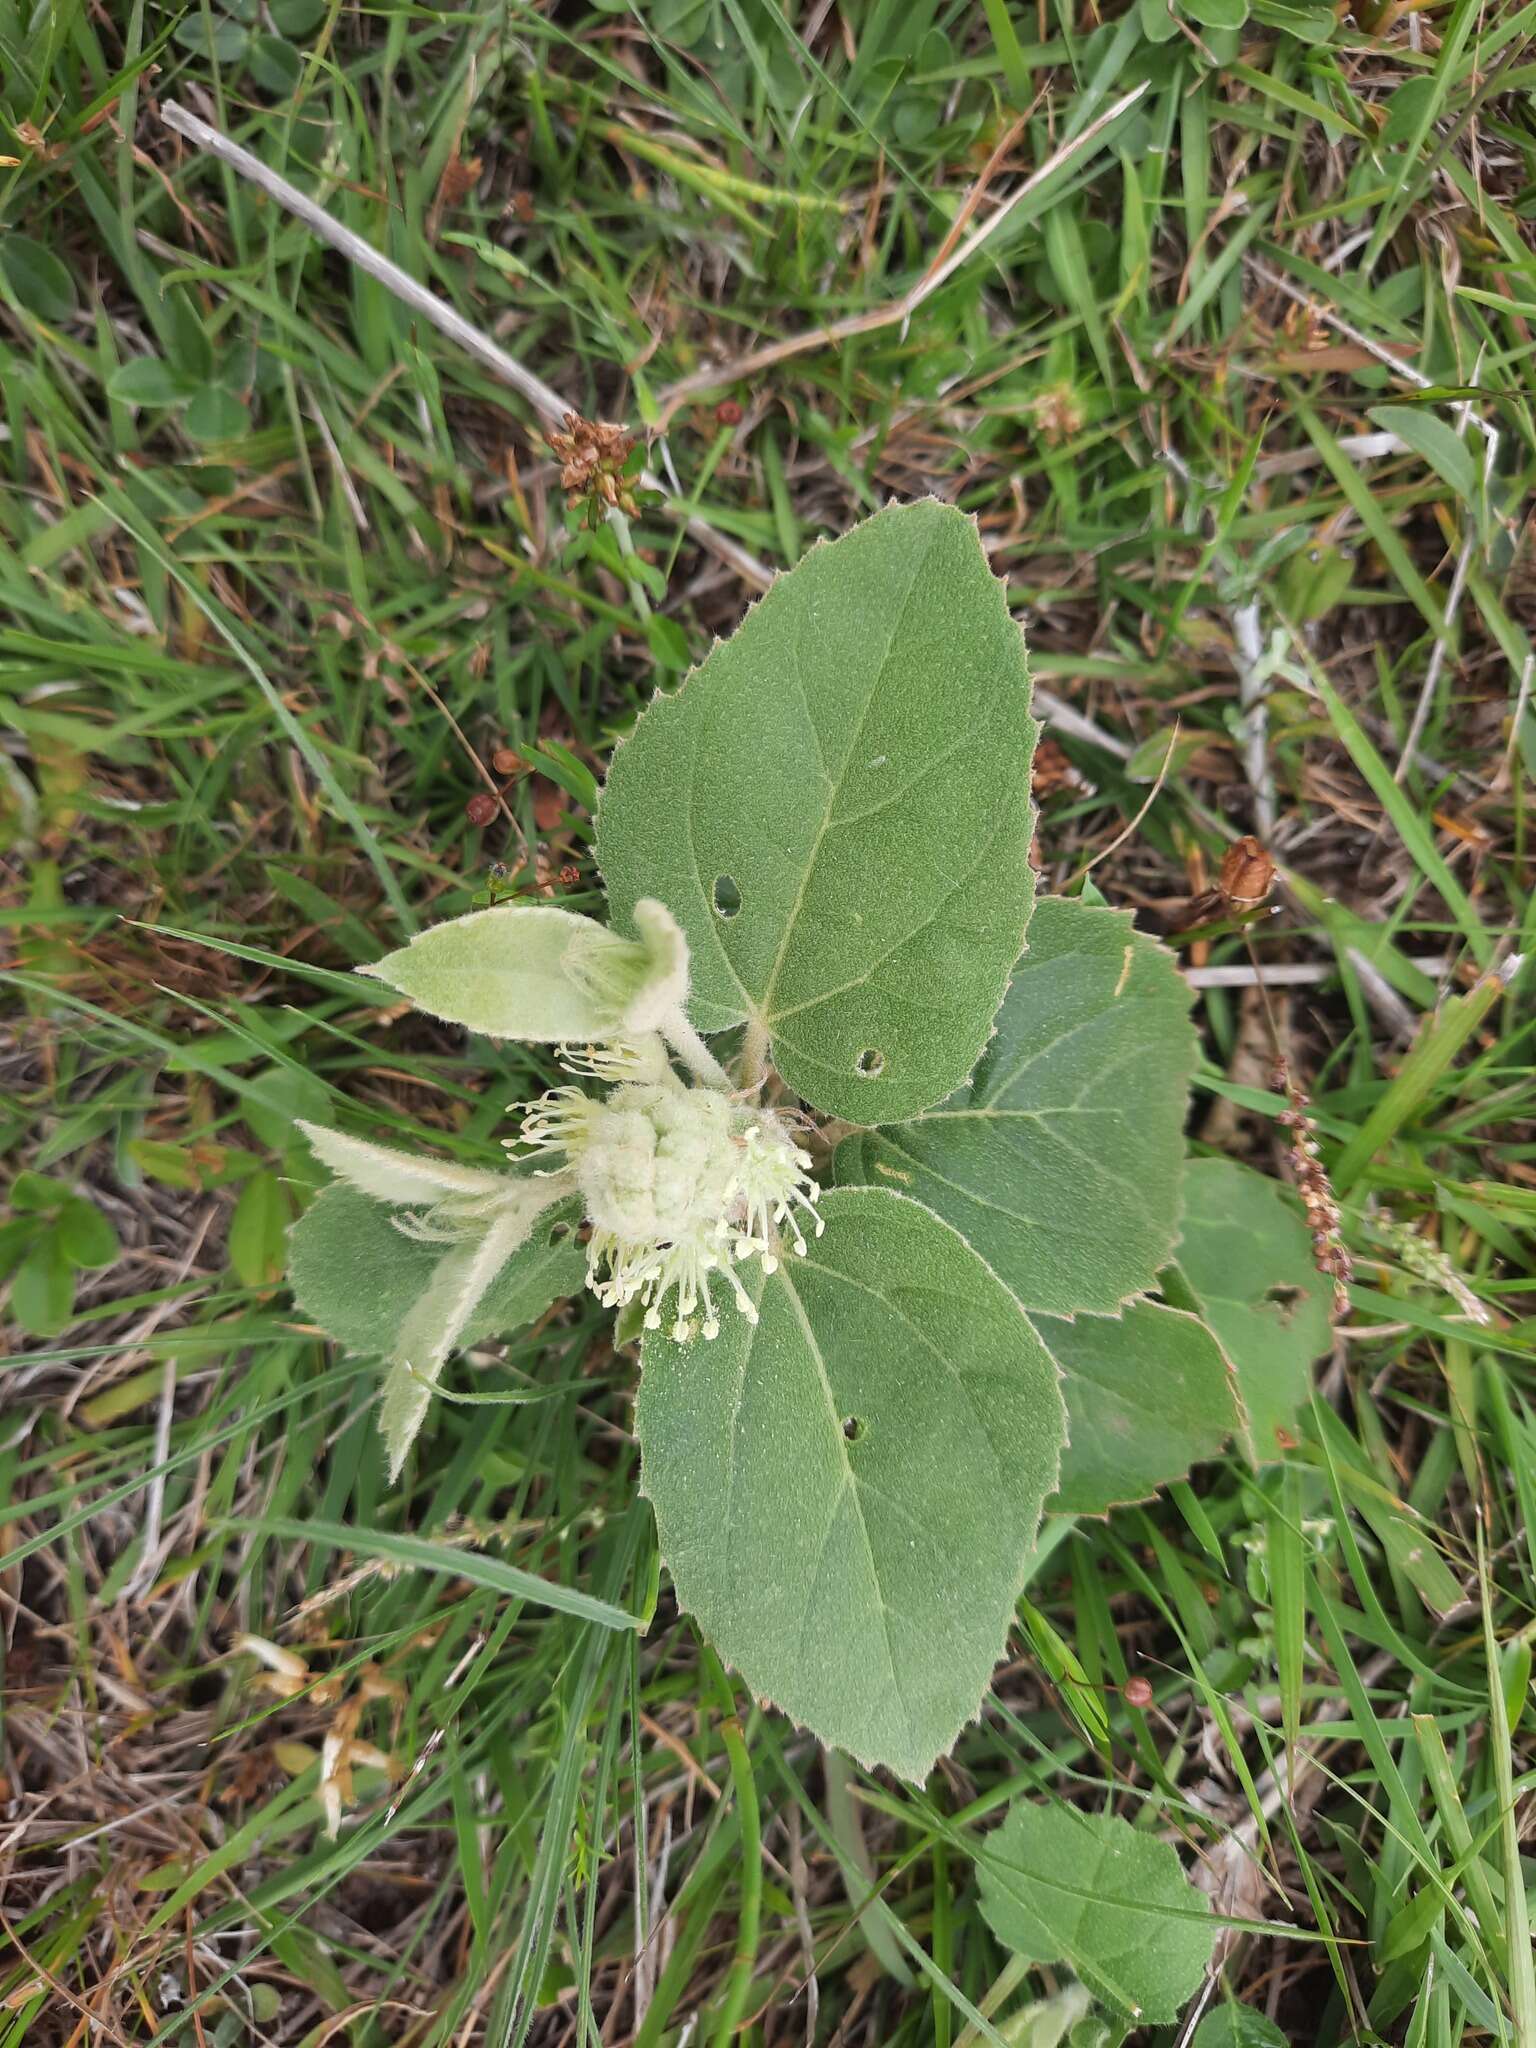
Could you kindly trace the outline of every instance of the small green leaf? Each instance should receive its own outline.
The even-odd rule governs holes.
[[[283,1275],[286,1235],[292,1216],[292,1203],[286,1187],[278,1175],[264,1169],[251,1176],[241,1194],[231,1219],[228,1237],[228,1256],[237,1278],[247,1287],[262,1288],[275,1284]]]
[[[756,1696],[770,1698],[824,1741],[919,1781],[976,1712],[1005,1641],[1045,1498],[1056,1484],[1065,1421],[1055,1370],[1011,1295],[958,1235],[919,1204],[879,1189],[835,1189],[824,1198],[825,1235],[768,1277],[756,1262],[740,1269],[761,1320],[728,1315],[718,1339],[680,1347],[656,1332],[645,1335],[636,1419],[644,1490],[655,1506],[661,1549],[681,1602]]]
[[[183,426],[192,438],[201,442],[218,442],[236,439],[250,431],[250,417],[245,405],[235,394],[220,387],[209,385],[197,391],[188,404],[183,417]]]
[[[1412,141],[1425,121],[1432,118],[1432,110],[1444,89],[1441,81],[1433,76],[1415,76],[1398,81],[1386,102],[1386,117],[1378,140],[1389,147]]]
[[[1175,1849],[1111,1813],[1088,1814],[1071,1807],[1037,1805],[1019,1799],[977,1853],[982,1914],[1001,1943],[1032,1963],[1067,1963],[1095,1995],[1121,2012],[1147,2023],[1171,2022],[1198,1986],[1211,1959],[1216,1932],[1207,1898],[1188,1882]]]
[[[295,90],[303,69],[303,60],[299,53],[281,37],[263,34],[252,38],[248,56],[250,74],[261,90],[276,98],[287,97]]]
[[[1313,543],[1295,551],[1284,564],[1277,585],[1280,602],[1287,617],[1297,623],[1311,623],[1328,615],[1345,598],[1353,579],[1355,560],[1352,551],[1334,545]]]
[[[1331,1348],[1331,1282],[1316,1271],[1308,1229],[1275,1183],[1235,1162],[1211,1159],[1191,1162],[1185,1173],[1183,1231],[1177,1254],[1179,1267],[1203,1316],[1235,1368],[1246,1420],[1245,1446],[1256,1463],[1274,1459],[1295,1442],[1294,1420],[1310,1394],[1312,1362]]]
[[[425,1293],[445,1247],[412,1239],[396,1228],[385,1208],[346,1185],[334,1185],[321,1193],[289,1233],[289,1280],[302,1315],[352,1352],[385,1357],[395,1350],[401,1327],[413,1304]],[[580,1218],[578,1203],[568,1201],[547,1211],[527,1241],[510,1257],[463,1332],[462,1344],[512,1331],[535,1319],[554,1301],[577,1291],[582,1286],[586,1259],[574,1233]]]
[[[1248,17],[1248,0],[1177,0],[1178,7],[1185,17],[1202,27],[1210,29],[1241,29]]]
[[[1383,405],[1371,408],[1369,416],[1375,424],[1398,437],[1448,484],[1458,501],[1471,508],[1479,496],[1476,460],[1469,445],[1438,413],[1422,406]]]
[[[24,308],[50,323],[64,320],[74,312],[77,303],[74,282],[66,265],[51,251],[28,236],[8,230],[0,238],[0,267],[13,294]]]
[[[17,1268],[11,1287],[9,1306],[15,1321],[30,1335],[50,1338],[64,1329],[72,1319],[75,1290],[75,1269],[67,1253],[61,1233],[54,1227],[40,1236]]]
[[[171,407],[187,403],[194,396],[196,387],[158,357],[145,356],[133,358],[119,365],[110,375],[107,385],[108,395],[117,402],[136,406]]]
[[[552,906],[509,905],[469,914],[434,927],[360,972],[387,983],[428,1014],[495,1037],[546,1042],[586,1042],[614,1035],[625,989],[640,981],[640,948],[591,920]]]
[[[118,1258],[120,1248],[118,1235],[110,1220],[94,1202],[82,1196],[72,1195],[66,1202],[60,1213],[56,1228],[62,1237],[65,1253],[76,1268],[94,1269],[109,1266]]]
[[[785,1081],[820,1110],[864,1124],[902,1118],[943,1098],[975,1065],[1018,953],[1032,902],[1030,764],[1035,735],[1023,643],[970,520],[951,507],[931,501],[886,509],[834,542],[812,548],[671,696],[658,697],[614,755],[599,809],[598,852],[621,929],[641,896],[659,896],[680,920],[693,953],[694,1023],[711,1032],[751,1019],[768,1038]]]
[[[1099,1514],[1114,1505],[1150,1496],[1159,1486],[1184,1475],[1194,1463],[1215,1455],[1241,1421],[1232,1371],[1214,1337],[1195,1316],[1147,1301],[1129,1305],[1118,1318],[1082,1315],[1071,1321],[1032,1315],[1033,1326],[1061,1369],[1068,1416],[1068,1446],[1062,1457],[1060,1486],[1051,1510]]]
[[[1329,42],[1338,26],[1338,19],[1331,6],[1283,4],[1283,0],[1253,0],[1252,12],[1255,19],[1264,26],[1278,29],[1305,43],[1314,45]],[[1400,85],[1393,96],[1394,100],[1403,89]]]
[[[894,1188],[923,1202],[961,1231],[1026,1308],[1058,1315],[1113,1310],[1154,1283],[1177,1237],[1186,1093],[1197,1055],[1188,988],[1166,948],[1132,930],[1130,915],[1061,897],[1040,901],[994,1035],[971,1081],[941,1106],[909,1122],[849,1138],[836,1154],[836,1179]]]
[[[1287,2037],[1275,2023],[1252,2006],[1229,2002],[1217,2007],[1201,2020],[1193,2038],[1193,2048],[1288,2048]]]
[[[270,15],[274,26],[282,35],[297,38],[308,35],[323,19],[327,11],[326,0],[272,0]]]
[[[1179,25],[1170,0],[1138,0],[1139,21],[1143,34],[1148,41],[1158,45],[1169,42],[1179,34]]]
[[[211,58],[220,63],[235,63],[245,53],[249,34],[244,25],[226,16],[204,12],[199,9],[183,15],[172,32],[176,42],[200,57]]]
[[[49,1214],[61,1209],[69,1197],[70,1190],[61,1183],[29,1169],[25,1169],[16,1175],[10,1189],[10,1201],[13,1208],[24,1213]]]

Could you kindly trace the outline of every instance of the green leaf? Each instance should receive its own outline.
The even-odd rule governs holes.
[[[1287,2037],[1275,2023],[1252,2006],[1229,2002],[1214,2009],[1201,2020],[1193,2038],[1193,2048],[1288,2048]]]
[[[636,1416],[643,1478],[679,1601],[750,1687],[830,1744],[919,1781],[976,1712],[1005,1641],[1045,1498],[1056,1484],[1065,1418],[1055,1370],[1014,1299],[958,1235],[919,1204],[881,1189],[835,1189],[824,1198],[825,1235],[768,1277],[757,1264],[739,1269],[760,1310],[757,1326],[731,1314],[716,1341],[681,1346],[647,1333]]]
[[[659,896],[679,919],[693,952],[693,1020],[707,1032],[752,1020],[789,1085],[820,1110],[864,1124],[903,1118],[938,1101],[972,1071],[1020,948],[1032,901],[1030,767],[1035,736],[1023,643],[969,518],[933,500],[883,511],[834,542],[811,549],[671,696],[658,697],[614,755],[598,814],[598,854],[619,926],[644,894]]]
[[[1040,901],[994,1036],[970,1082],[938,1108],[903,1125],[846,1139],[836,1155],[837,1181],[889,1186],[916,1197],[960,1230],[1027,1309],[1059,1315],[1112,1311],[1153,1284],[1177,1237],[1185,1107],[1198,1047],[1188,1016],[1190,994],[1169,952],[1132,929],[1130,915],[1060,897]]]
[[[118,1257],[120,1248],[118,1235],[110,1220],[94,1202],[76,1194],[68,1199],[60,1212],[57,1227],[63,1241],[65,1254],[76,1268],[95,1269],[111,1265]]]
[[[263,1169],[252,1176],[241,1193],[231,1219],[228,1237],[228,1257],[235,1274],[244,1285],[254,1288],[268,1287],[283,1277],[286,1235],[292,1216],[292,1201],[282,1180],[274,1173]]]
[[[348,1186],[335,1184],[321,1193],[289,1233],[289,1281],[302,1314],[350,1351],[385,1357],[395,1350],[401,1327],[415,1302],[425,1294],[445,1247],[412,1239],[397,1229],[384,1208]],[[532,1235],[509,1259],[461,1335],[461,1344],[514,1330],[538,1317],[554,1301],[579,1290],[584,1278],[584,1254],[575,1237],[580,1205],[570,1200],[546,1211]]]
[[[1398,437],[1449,485],[1459,502],[1473,506],[1478,498],[1477,465],[1470,447],[1442,417],[1423,406],[1381,405],[1370,409],[1370,417],[1375,424]]]
[[[1248,0],[1178,0],[1179,9],[1186,18],[1203,27],[1211,29],[1240,29],[1248,18]]]
[[[1170,0],[1138,0],[1139,21],[1144,37],[1154,44],[1167,43],[1179,34],[1179,25]]]
[[[1253,0],[1252,14],[1263,25],[1279,29],[1301,41],[1311,44],[1326,43],[1331,39],[1339,23],[1332,7],[1317,5],[1290,5],[1281,0]]]
[[[310,33],[324,17],[327,11],[325,0],[272,0],[270,15],[276,29],[287,37],[301,37]]]
[[[1034,1315],[1033,1325],[1062,1371],[1068,1418],[1068,1446],[1062,1457],[1060,1486],[1051,1510],[1098,1514],[1114,1505],[1148,1497],[1161,1485],[1184,1475],[1193,1463],[1215,1455],[1241,1421],[1232,1371],[1215,1338],[1195,1316],[1147,1301],[1129,1305],[1117,1318],[1084,1315],[1068,1321]]]
[[[17,1174],[10,1187],[9,1196],[12,1207],[19,1212],[46,1214],[53,1213],[61,1209],[69,1198],[69,1189],[61,1183],[29,1169],[25,1169]]]
[[[147,356],[133,358],[119,365],[110,375],[107,386],[109,396],[115,401],[136,406],[170,407],[184,404],[194,395],[196,387],[159,358]]]
[[[495,1037],[546,1042],[585,1042],[615,1035],[626,996],[640,988],[648,965],[644,949],[588,919],[552,906],[508,905],[469,914],[428,929],[407,945],[359,971],[389,984],[425,1013]]]
[[[1247,1419],[1244,1443],[1255,1463],[1273,1459],[1294,1442],[1296,1413],[1310,1396],[1312,1362],[1331,1348],[1331,1281],[1316,1271],[1308,1229],[1275,1183],[1235,1162],[1211,1159],[1191,1162],[1185,1174],[1185,1212],[1177,1262],[1200,1310],[1234,1366]]]
[[[184,428],[192,438],[201,442],[218,442],[236,439],[250,430],[250,417],[245,405],[236,394],[217,386],[208,385],[197,391],[188,404],[183,419]]]
[[[244,25],[223,15],[205,14],[198,10],[182,15],[173,32],[175,41],[201,58],[210,58],[219,63],[232,63],[239,60],[247,46],[248,32]]]
[[[1011,1807],[1002,1825],[987,1838],[977,1856],[982,1914],[1001,1943],[1032,1963],[1067,1963],[1097,1996],[1118,2010],[1146,2023],[1172,2022],[1199,1984],[1210,1961],[1216,1932],[1207,1898],[1188,1883],[1175,1849],[1111,1813],[1088,1814],[1071,1807],[1035,1805],[1021,1799]]]
[[[45,321],[58,321],[68,318],[76,308],[75,284],[67,267],[53,252],[28,236],[8,230],[0,238],[0,267],[13,294],[22,306]]]
[[[53,1227],[38,1238],[15,1272],[9,1300],[10,1313],[21,1328],[33,1336],[52,1337],[64,1329],[72,1319],[75,1293],[75,1269],[68,1256],[61,1232]]]
[[[303,61],[298,51],[279,36],[259,35],[252,39],[248,57],[250,73],[261,90],[275,97],[286,97],[294,91],[302,73]]]

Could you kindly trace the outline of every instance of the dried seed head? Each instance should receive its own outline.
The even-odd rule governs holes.
[[[1290,1157],[1296,1184],[1306,1211],[1317,1269],[1333,1280],[1333,1312],[1337,1319],[1349,1311],[1348,1285],[1353,1276],[1353,1262],[1341,1234],[1341,1214],[1324,1166],[1307,1098],[1292,1076],[1284,1056],[1276,1059],[1273,1075],[1274,1086],[1286,1094],[1287,1107],[1277,1119],[1290,1134]]]

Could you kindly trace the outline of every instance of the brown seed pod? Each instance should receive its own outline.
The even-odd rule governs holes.
[[[1221,865],[1218,888],[1229,907],[1240,910],[1256,908],[1268,899],[1277,872],[1273,858],[1252,835],[1245,835],[1228,848]]]
[[[471,825],[480,828],[487,826],[496,818],[498,807],[497,798],[486,792],[479,792],[469,798],[465,806],[465,817]]]
[[[498,776],[509,777],[517,775],[522,769],[524,764],[516,751],[508,747],[500,747],[493,752],[491,759],[491,767]]]
[[[741,423],[743,416],[743,409],[740,403],[734,400],[724,400],[715,407],[715,417],[718,424],[725,427],[734,427]]]
[[[1128,1705],[1137,1709],[1144,1709],[1150,1706],[1153,1700],[1153,1689],[1149,1681],[1143,1677],[1137,1676],[1128,1679],[1123,1689],[1123,1697]]]

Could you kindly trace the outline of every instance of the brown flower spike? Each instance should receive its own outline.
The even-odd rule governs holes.
[[[1287,1108],[1279,1114],[1279,1122],[1290,1132],[1290,1153],[1297,1186],[1306,1208],[1315,1266],[1333,1281],[1335,1319],[1349,1311],[1348,1285],[1353,1276],[1353,1262],[1341,1235],[1341,1214],[1320,1156],[1316,1125],[1309,1112],[1307,1097],[1292,1077],[1283,1055],[1275,1060],[1274,1085],[1287,1096]]]
[[[572,507],[585,503],[592,512],[605,506],[614,508],[635,517],[638,506],[623,470],[637,442],[623,427],[613,422],[589,421],[573,411],[564,414],[566,432],[548,435],[549,446],[561,463],[561,483]]]

